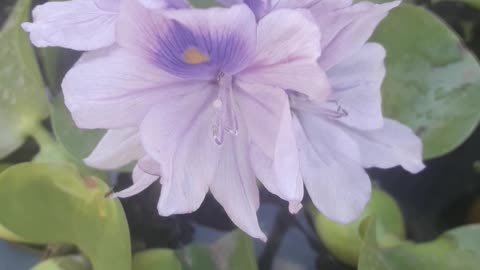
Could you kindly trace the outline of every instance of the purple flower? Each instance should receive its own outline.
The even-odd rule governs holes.
[[[372,167],[388,168],[400,165],[410,172],[415,173],[423,169],[421,141],[409,128],[393,120],[384,119],[381,108],[381,87],[385,74],[384,60],[385,52],[381,45],[367,42],[379,22],[387,15],[389,10],[399,5],[400,1],[383,4],[364,2],[353,5],[351,0],[265,0],[261,1],[239,0],[218,0],[226,6],[242,2],[248,5],[259,19],[273,11],[287,8],[292,9],[308,10],[322,33],[321,42],[322,54],[318,61],[319,65],[326,71],[332,92],[327,101],[314,100],[297,93],[290,94],[296,140],[299,150],[301,175],[295,183],[291,178],[291,188],[298,190],[297,199],[301,197],[304,183],[316,207],[329,218],[341,223],[351,222],[359,216],[370,197],[371,185],[370,180],[364,169]],[[272,192],[278,194],[279,187],[268,177],[262,177],[262,182]]]
[[[304,189],[291,179],[300,179],[299,161],[287,90],[321,102],[331,93],[325,74],[317,62],[321,52],[319,28],[301,11],[283,9],[271,12],[258,22],[250,9],[245,5],[237,5],[227,9],[217,8],[202,10],[166,10],[160,13],[147,9],[132,0],[122,4],[117,22],[117,46],[105,50],[87,53],[65,77],[63,87],[66,103],[79,127],[111,129],[87,161],[98,167],[113,167],[140,158],[133,174],[135,185],[115,196],[128,196],[140,191],[160,177],[162,189],[157,211],[163,215],[192,212],[198,208],[209,190],[239,227],[254,237],[266,239],[257,222],[256,213],[259,206],[259,197],[256,177],[271,187],[275,187],[275,193],[291,202],[291,211],[299,209]],[[136,149],[132,155],[123,155],[119,148]],[[118,152],[118,160],[108,163],[108,156]]]
[[[110,46],[115,42],[115,35],[116,23],[120,4],[122,0],[69,0],[71,1],[50,2],[37,6],[33,11],[33,23],[23,23],[22,26],[24,30],[30,33],[30,39],[35,46],[40,47],[58,46],[83,51],[88,51]],[[187,8],[186,0],[138,0],[148,7],[153,9],[162,8]]]
[[[294,115],[294,126],[301,159],[300,165],[304,183],[316,207],[329,218],[341,223],[351,222],[359,216],[370,197],[371,186],[369,178],[363,168],[390,168],[400,165],[408,171],[415,173],[423,169],[422,156],[422,144],[419,138],[407,127],[393,120],[383,118],[381,106],[381,87],[385,74],[384,60],[386,52],[381,45],[374,43],[366,43],[377,25],[387,14],[389,10],[397,6],[399,1],[379,5],[365,2],[351,6],[351,1],[319,1],[320,7],[313,5],[310,9],[320,29],[325,29],[322,33],[322,55],[318,62],[327,73],[332,90],[327,102],[318,102],[296,94],[290,94],[292,111]]]

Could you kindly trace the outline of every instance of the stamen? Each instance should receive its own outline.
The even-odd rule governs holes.
[[[214,125],[212,126],[213,136],[214,140],[217,145],[222,145],[224,141],[225,131],[234,136],[238,136],[238,121],[235,114],[234,109],[233,91],[232,84],[232,76],[226,76],[222,73],[220,73],[217,79],[219,87],[218,97],[213,101],[212,105],[216,113],[216,119]]]
[[[311,113],[321,116],[326,116],[330,118],[334,118],[337,119],[345,117],[349,115],[348,111],[344,108],[341,105],[338,100],[328,100],[324,103],[323,103],[321,107],[311,102],[307,102],[307,100],[301,97],[292,97],[291,95],[290,99],[291,107],[294,109]]]
[[[203,53],[196,48],[191,47],[193,48],[188,48],[188,49],[184,51],[183,56],[185,62],[193,65],[206,63],[206,62],[210,61],[210,59],[208,55]]]

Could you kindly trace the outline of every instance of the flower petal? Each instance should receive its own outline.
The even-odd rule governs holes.
[[[190,6],[188,0],[138,0],[142,5],[150,9],[171,8],[175,8],[179,9],[182,8],[189,8]]]
[[[199,207],[208,191],[208,187],[213,180],[218,163],[220,149],[214,142],[212,134],[212,127],[214,115],[212,103],[214,98],[212,87],[209,82],[190,85],[194,93],[180,97],[168,98],[160,102],[150,111],[141,125],[140,130],[143,144],[148,154],[162,166],[162,189],[158,209],[160,214],[166,216],[173,214],[193,212]]]
[[[336,127],[319,118],[310,118],[307,115],[302,121],[294,120],[301,161],[300,165],[305,185],[310,196],[317,209],[330,219],[340,223],[349,223],[359,217],[370,198],[371,188],[370,179],[358,162],[349,158],[350,150],[356,151],[351,143],[340,130],[335,132]],[[346,147],[336,147],[331,145],[332,142],[335,145],[345,143]],[[327,134],[323,136],[314,136],[322,134]],[[310,130],[315,127],[315,131]],[[331,138],[324,140],[327,137]]]
[[[104,10],[114,12],[118,12],[120,5],[120,4],[122,0],[94,0],[95,4],[102,10]],[[73,1],[78,1],[76,0],[70,0]],[[160,0],[155,0],[158,1],[162,1]]]
[[[293,204],[299,204],[303,197],[303,184],[299,175],[299,167],[298,154],[292,127],[292,120],[287,95],[282,89],[266,85],[237,81],[236,85],[237,89],[237,101],[239,105],[248,130],[251,150],[250,157],[252,161],[252,165],[258,178],[260,179],[267,189]]]
[[[254,15],[246,5],[238,5],[228,9],[222,8],[175,10],[164,11],[160,13],[146,9],[132,1],[126,1],[121,10],[118,25],[118,41],[121,46],[142,55],[153,64],[176,76],[187,79],[215,79],[220,71],[228,75],[233,75],[249,64],[254,54],[256,41],[256,23]]]
[[[361,155],[357,143],[350,137],[348,133],[343,130],[341,125],[329,119],[320,117],[316,115],[294,110],[294,124],[299,123],[306,136],[313,146],[320,145],[325,148],[327,148],[329,152],[335,153],[339,153],[351,160],[360,163],[361,161]],[[298,127],[294,125],[294,130],[298,130]]]
[[[283,8],[308,8],[313,6],[317,6],[319,8],[324,11],[328,11],[344,7],[351,5],[352,0],[276,0],[273,5],[276,9]]]
[[[152,184],[159,179],[159,175],[153,175],[146,172],[137,164],[133,170],[132,175],[133,185],[121,191],[112,194],[109,198],[124,198],[133,196],[141,192],[147,188]],[[139,161],[140,164],[143,161]]]
[[[88,157],[83,160],[89,166],[100,169],[109,170],[116,169],[124,166],[135,160],[139,159],[145,155],[140,139],[138,128],[123,128],[125,129],[109,130],[101,140],[96,147]]]
[[[245,70],[239,74],[238,78],[245,81],[270,85],[284,89],[289,89],[301,92],[313,98],[324,99],[329,95],[329,88],[328,81],[325,74],[316,62],[321,53],[320,44],[320,33],[318,28],[303,12],[292,10],[279,10],[271,13],[260,20],[258,27],[257,46],[257,54],[253,63]]]
[[[247,133],[245,131],[245,123],[242,123],[243,119],[239,119],[239,133],[237,137],[229,136],[225,137],[225,139],[220,156],[220,161],[215,178],[210,187],[212,194],[215,198],[223,207],[233,222],[241,229],[253,237],[266,241],[267,238],[260,228],[256,214],[259,207],[259,193],[254,174],[250,166],[247,147],[248,143]]]
[[[181,95],[191,90],[187,87],[179,91],[179,79],[174,77],[147,63],[142,59],[129,53],[123,49],[111,48],[104,50],[86,53],[76,65],[68,72],[63,81],[62,86],[65,97],[65,102],[79,128],[102,128],[113,129],[134,126],[138,126],[152,105],[156,104],[166,96]],[[174,85],[177,91],[169,91]]]
[[[364,131],[352,129],[348,129],[349,134],[358,144],[361,152],[362,164],[365,167],[391,168],[400,165],[405,169],[412,173],[416,173],[424,169],[425,167],[422,161],[422,143],[419,137],[414,134],[410,128],[394,120],[385,119],[385,125],[378,130]]]
[[[347,114],[341,117],[336,120],[348,125],[360,129],[376,129],[382,127],[383,123],[381,88],[383,80],[385,76],[385,67],[384,65],[385,51],[381,45],[374,43],[368,43],[361,48],[358,52],[326,72],[333,89],[332,94],[329,99],[334,100]]]
[[[105,1],[83,0],[72,0],[61,2],[49,2],[34,8],[33,13],[33,23],[23,23],[22,26],[24,30],[30,33],[30,37],[33,44],[38,47],[58,46],[83,51],[93,50],[109,46],[113,44],[115,40],[115,30],[117,15],[114,9],[115,5],[119,5],[120,1],[110,1],[104,5],[99,5],[95,2],[103,2]]]
[[[334,66],[338,63],[352,55],[364,45],[370,37],[378,24],[385,18],[390,10],[398,6],[401,1],[394,1],[383,4],[375,4],[368,2],[362,2],[346,8],[326,11],[322,5],[318,5],[314,6],[310,9],[322,32],[322,55],[319,60],[320,65],[327,70]]]

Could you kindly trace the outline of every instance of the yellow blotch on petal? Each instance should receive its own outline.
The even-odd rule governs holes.
[[[209,61],[211,61],[210,60],[209,56],[199,51],[198,49],[194,48],[189,48],[184,52],[183,57],[185,62],[193,65],[205,63]]]

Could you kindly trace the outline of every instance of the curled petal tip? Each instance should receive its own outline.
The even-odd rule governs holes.
[[[115,199],[119,198],[116,193],[112,193],[110,194],[106,194],[106,198],[109,199]]]
[[[90,167],[94,167],[95,161],[90,158],[90,156],[85,158],[84,157],[83,162],[84,164]]]
[[[419,172],[423,171],[426,167],[424,163],[420,161],[418,161],[418,163],[412,165],[407,168],[404,168],[408,171],[413,174],[419,173]]]
[[[159,203],[158,208],[157,206],[157,211],[160,216],[162,216],[167,217],[172,215],[176,213],[176,210],[171,208],[172,207],[167,207],[162,204],[164,203]]]
[[[21,28],[26,32],[31,32],[32,30],[33,24],[28,22],[25,22],[21,24]]]
[[[261,235],[258,236],[258,240],[259,238],[262,242],[266,243],[268,239],[266,235],[262,232]]]
[[[300,202],[290,202],[289,205],[289,212],[292,214],[296,214],[303,208],[303,204]]]

